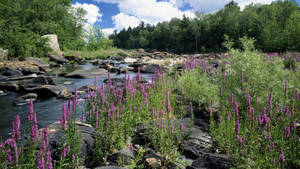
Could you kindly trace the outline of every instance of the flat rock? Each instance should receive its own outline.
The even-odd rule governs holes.
[[[121,165],[122,164],[128,165],[134,158],[134,155],[132,151],[127,147],[126,147],[122,149],[121,150],[114,153],[108,156],[108,161],[112,163],[113,164]]]
[[[4,76],[21,76],[24,74],[20,71],[15,69],[13,69],[9,67],[3,67],[0,69],[0,73]]]
[[[136,60],[138,59],[127,57],[124,59],[125,64],[126,63],[130,63],[131,64],[138,61]]]
[[[42,85],[38,86],[30,88],[31,87],[26,88],[27,92],[37,93],[39,98],[47,98],[51,97],[64,98],[68,99],[72,98],[72,94],[69,89],[69,88],[66,87],[61,85]]]
[[[96,76],[102,78],[100,77],[104,78],[102,77],[107,77],[108,71],[104,69],[93,69],[91,70],[76,70],[72,72],[65,75],[65,77],[70,78],[84,79],[87,78],[94,78]]]
[[[39,97],[38,96],[36,93],[30,93],[26,94],[15,99],[14,103],[12,104],[17,105],[23,105],[28,104],[30,103],[30,99],[35,100]]]
[[[187,167],[187,169],[228,169],[233,167],[233,163],[232,159],[229,155],[221,154],[214,154],[208,153],[210,154],[203,154],[198,157],[192,164],[191,166]]]
[[[95,168],[96,169],[124,169],[126,168],[122,168],[118,166],[104,166]]]
[[[72,85],[74,83],[70,81],[66,81],[62,84],[67,85]]]
[[[15,82],[7,81],[9,82],[0,82],[0,90],[9,91],[14,91],[15,92],[19,90],[19,85]]]

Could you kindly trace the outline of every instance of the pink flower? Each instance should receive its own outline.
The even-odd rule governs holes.
[[[16,142],[20,139],[20,134],[21,134],[19,130],[20,128],[20,116],[18,115],[17,114],[16,119],[12,124],[13,125],[12,138],[14,138]]]
[[[280,168],[283,169],[284,168],[284,164],[285,158],[282,148],[280,148],[280,155],[279,160],[280,158],[280,165],[281,163]]]
[[[51,153],[49,149],[48,150],[46,154],[46,157],[47,169],[52,169],[53,165],[52,167],[53,164],[52,163]]]
[[[134,150],[133,146],[131,145],[133,144],[129,144],[129,148],[132,152]]]
[[[288,137],[290,136],[290,126],[289,126],[285,128],[285,136]]]
[[[219,127],[221,127],[222,120],[222,116],[220,116],[218,121],[219,123]]]
[[[34,110],[33,101],[31,98],[30,101],[29,108],[28,121],[32,122],[33,120],[33,116]]]
[[[63,158],[65,158],[70,150],[70,146],[66,146],[68,147],[64,148],[62,155]]]
[[[180,123],[179,125],[179,129],[182,130],[183,128],[183,123]]]
[[[241,138],[238,134],[237,137],[239,146],[241,146],[243,141],[242,138],[242,136]]]
[[[239,135],[240,128],[240,124],[238,119],[237,118],[235,125],[235,132],[236,136]]]
[[[227,113],[227,120],[230,120],[231,114],[231,112],[229,110]]]

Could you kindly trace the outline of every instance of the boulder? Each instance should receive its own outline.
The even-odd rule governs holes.
[[[50,34],[42,36],[42,38],[46,38],[48,39],[48,43],[49,47],[54,51],[52,52],[61,52],[58,41],[58,39],[57,35],[53,34]]]
[[[24,74],[20,71],[15,69],[13,69],[9,67],[3,67],[0,69],[0,73],[4,76],[21,76]]]
[[[92,63],[94,65],[99,65],[103,64],[103,60],[101,59],[94,59],[96,60],[91,60],[90,63]]]
[[[46,38],[48,39],[48,43],[49,47],[53,50],[52,51],[48,53],[49,57],[50,60],[60,64],[68,63],[69,61],[63,57],[63,53],[60,49],[58,41],[58,39],[57,35],[53,34],[50,34],[42,36],[42,38]]]
[[[25,75],[29,75],[34,73],[39,74],[41,74],[45,72],[45,69],[44,69],[36,64],[36,63],[29,61],[5,61],[7,62],[2,62],[2,64],[0,64],[0,68],[3,71],[5,72],[7,70],[16,72],[17,71],[21,72]],[[12,73],[7,72],[10,74]],[[1,73],[1,71],[0,69],[0,73]]]
[[[0,96],[5,96],[9,94],[10,93],[0,90]]]
[[[202,154],[193,162],[191,166],[187,167],[187,169],[228,169],[234,167],[233,164],[232,158],[228,155],[222,154],[213,154],[209,153],[207,154]]]
[[[0,82],[0,90],[7,91],[14,91],[15,92],[19,90],[19,86],[16,82],[12,82],[8,81],[9,82]]]
[[[66,55],[65,58],[76,63],[81,64],[86,64],[86,62],[84,58],[80,56]]]
[[[122,168],[118,166],[103,166],[101,167],[97,167],[94,169],[124,169],[126,168]]]
[[[134,64],[132,63],[137,62],[137,59],[133,58],[126,57],[124,60],[125,63],[130,64]]]
[[[184,169],[187,168],[183,165],[179,163],[175,162],[170,162],[167,164],[167,168],[170,169]]]
[[[69,99],[72,98],[72,94],[68,88],[64,86],[60,85],[41,85],[39,86],[27,86],[27,88],[23,88],[28,92],[37,93],[39,98],[46,98],[53,97]]]
[[[83,86],[77,89],[77,93],[82,95],[87,93],[88,90],[93,91],[95,91],[95,87],[90,85],[86,85],[84,86]]]
[[[121,150],[114,153],[108,156],[107,160],[113,164],[121,165],[123,164],[127,165],[131,163],[130,162],[134,159],[134,155],[132,151],[127,147],[126,147]]]
[[[47,76],[40,76],[33,78],[32,83],[44,85],[55,85],[55,84],[52,78]]]
[[[57,54],[49,53],[48,56],[51,62],[52,61],[56,63],[61,64],[67,63],[70,61],[66,59],[65,59],[62,54],[63,53]]]
[[[187,158],[194,159],[198,158],[201,154],[211,152],[212,146],[212,141],[211,137],[208,133],[201,130],[194,126],[190,128],[184,125],[183,130],[183,136],[187,138],[187,143],[183,145],[183,153]]]
[[[74,83],[71,81],[66,81],[62,84],[67,85],[72,85]]]
[[[151,65],[143,65],[141,68],[141,72],[144,73],[155,73],[156,70],[160,70],[162,68],[158,65],[154,64],[149,64]]]
[[[28,57],[24,59],[26,60],[24,61],[26,61],[36,64],[38,67],[39,65],[39,68],[40,70],[45,72],[50,70],[50,65],[51,64],[47,63],[41,59],[40,58]]]
[[[80,157],[85,159],[85,161],[86,165],[89,161],[88,160],[92,155],[92,151],[94,147],[95,142],[94,135],[94,129],[91,125],[84,123],[80,122],[76,122],[76,128],[77,130],[80,134],[80,140],[81,144],[80,151]],[[54,160],[58,160],[60,157],[60,149],[62,142],[63,135],[63,130],[59,121],[54,123],[48,126],[48,128],[50,132],[49,139],[50,149],[52,156]],[[40,141],[39,145],[38,143],[38,148],[41,148],[42,144],[42,141]],[[39,130],[43,132],[43,129]],[[41,140],[43,139],[42,135]]]
[[[90,70],[76,70],[72,72],[65,75],[65,77],[70,78],[84,79],[85,78],[94,78],[96,76],[101,78],[106,77],[107,77],[107,75],[108,71],[104,69],[94,69]]]
[[[0,61],[8,60],[8,49],[4,50],[5,49],[0,48]]]
[[[28,104],[30,103],[30,99],[35,100],[38,98],[38,95],[34,93],[30,93],[26,94],[15,99],[15,100],[13,104],[16,105],[21,105]]]

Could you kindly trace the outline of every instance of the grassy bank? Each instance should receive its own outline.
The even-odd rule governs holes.
[[[130,54],[130,53],[131,52],[116,48],[110,48],[106,49],[101,49],[94,51],[83,50],[79,51],[69,50],[64,52],[65,54],[65,56],[80,56],[87,60],[92,59],[105,59],[109,57],[110,56],[126,56]]]

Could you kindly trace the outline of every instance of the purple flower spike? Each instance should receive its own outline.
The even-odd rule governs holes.
[[[20,138],[21,132],[20,134],[19,128],[20,130],[20,116],[18,115],[17,114],[16,119],[12,124],[13,125],[12,138],[15,138],[13,139],[17,142]]]
[[[239,146],[241,146],[243,141],[242,138],[242,136],[241,138],[238,134],[237,137]]]
[[[179,125],[179,129],[182,130],[183,128],[183,123],[180,123]]]
[[[239,135],[240,128],[240,124],[238,118],[236,121],[235,128],[235,132],[236,136]]]
[[[129,144],[129,148],[132,152],[134,150],[133,146],[131,145],[133,144]]]
[[[288,137],[290,136],[290,126],[289,126],[285,128],[285,136]]]
[[[282,148],[280,148],[280,155],[279,160],[280,158],[280,165],[281,163],[280,168],[283,169],[284,169],[284,164],[285,158]]]
[[[28,121],[32,122],[33,121],[33,117],[34,109],[33,101],[34,100],[30,99],[29,112],[28,117]]]
[[[70,150],[70,146],[67,146],[63,151],[62,157],[65,158]]]

